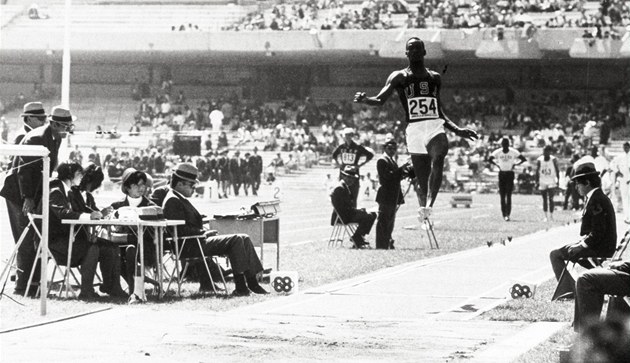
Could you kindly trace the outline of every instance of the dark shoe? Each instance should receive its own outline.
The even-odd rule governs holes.
[[[121,288],[115,289],[106,288],[102,286],[99,288],[100,292],[104,293],[112,297],[117,298],[126,299],[130,296]]]
[[[353,244],[353,248],[358,249],[360,249],[362,246],[367,244],[367,243],[362,236],[354,236],[350,238],[350,239]]]
[[[29,289],[28,294],[26,294],[26,297],[32,298],[36,298],[38,294],[39,286],[37,285],[32,285]],[[16,287],[13,292],[13,294],[23,296],[25,295],[26,290],[25,286],[24,288],[20,287]]]
[[[93,291],[80,291],[82,292],[78,295],[78,299],[84,301],[93,301],[97,300],[101,298],[102,297],[95,292]]]
[[[247,284],[250,291],[255,293],[256,294],[268,294],[268,293],[265,289],[260,286],[255,276],[251,277],[247,277]]]
[[[243,289],[245,290],[237,289],[232,292],[232,296],[239,297],[241,297],[250,296],[250,292],[249,289]]]

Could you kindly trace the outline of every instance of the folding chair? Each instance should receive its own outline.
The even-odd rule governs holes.
[[[0,276],[0,282],[2,283],[2,287],[1,291],[3,292],[10,274],[11,269],[17,269],[16,262],[18,252],[21,245],[24,241],[32,228],[41,238],[41,235],[35,223],[35,219],[40,219],[43,217],[40,215],[35,215],[30,213],[28,214],[29,222],[24,229],[19,239],[16,244],[14,249],[5,266]],[[35,263],[39,257],[41,253],[36,253]],[[32,281],[30,277],[27,287],[28,285],[29,287]],[[26,289],[25,296],[26,298],[29,289]]]
[[[166,290],[168,290],[174,278],[178,286],[178,296],[181,296],[181,287],[191,263],[202,261],[212,286],[214,293],[218,293],[217,292],[208,263],[208,259],[212,258],[214,262],[218,265],[217,256],[205,256],[201,243],[201,240],[207,237],[204,235],[197,235],[193,236],[179,237],[175,239],[171,237],[166,238],[166,241],[170,242],[175,255],[174,261],[175,265],[170,273],[166,272],[170,277]],[[181,254],[184,246],[187,241],[196,242],[201,256],[181,258]],[[223,285],[225,294],[227,294],[227,285],[221,268],[219,268],[219,272]],[[184,264],[183,269],[179,268],[182,261]]]
[[[572,261],[567,261],[559,279],[558,283],[551,300],[554,301],[561,298],[573,295],[575,292],[575,279],[571,272],[574,271],[576,262]],[[630,237],[630,230],[626,231],[626,232],[617,246],[613,256],[610,258],[592,257],[580,259],[580,261],[586,261],[594,267],[601,267],[605,261],[617,261],[621,259],[627,248]]]
[[[61,283],[57,294],[60,298],[65,290],[67,298],[69,291],[75,298],[77,294],[71,287],[70,276],[76,286],[80,286],[79,280],[77,277],[77,272],[80,276],[78,269],[80,265],[68,265],[69,257],[67,261],[58,262],[49,249],[48,252],[48,263],[52,262],[53,264],[52,274],[49,280],[49,285],[48,294],[52,293],[52,286],[57,283]],[[39,242],[36,255],[31,272],[29,276],[28,285],[30,285],[35,277],[34,274],[37,262],[41,259],[42,249],[42,244]],[[41,218],[41,216],[29,215],[30,224],[41,241],[42,237],[34,222],[34,218]],[[98,270],[94,272],[97,282],[93,286],[98,286],[103,282]],[[55,276],[58,270],[62,276],[62,280],[55,281]],[[37,293],[39,294],[39,288]]]
[[[346,234],[347,234],[349,239],[353,236],[359,224],[355,223],[345,223],[337,212],[333,205],[333,210],[336,216],[333,225],[333,229],[328,242],[329,247],[337,245],[341,247]]]

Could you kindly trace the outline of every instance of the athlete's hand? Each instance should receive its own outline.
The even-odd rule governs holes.
[[[467,139],[472,140],[478,139],[479,138],[478,133],[471,129],[461,129],[457,132],[457,136]]]
[[[358,103],[360,103],[367,97],[365,92],[357,92],[354,97],[354,98],[353,102]]]

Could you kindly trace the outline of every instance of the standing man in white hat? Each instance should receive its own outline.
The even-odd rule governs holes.
[[[22,206],[23,202],[19,188],[17,172],[19,157],[14,157],[11,162],[10,174],[6,178],[2,190],[0,190],[0,196],[4,197],[6,201],[9,222],[15,242],[17,243],[21,235],[29,220],[22,214]],[[23,132],[18,133],[14,140],[14,144],[20,144],[25,136],[28,132],[45,124],[47,115],[41,102],[29,102],[24,105],[22,114],[19,114],[23,121]],[[16,289],[18,293],[22,294],[25,289],[26,281],[20,280],[20,286]],[[18,269],[22,269],[21,263],[24,260],[18,256]]]
[[[22,141],[22,145],[38,145],[46,147],[50,153],[50,174],[57,168],[59,147],[63,138],[74,129],[75,117],[71,115],[70,110],[62,106],[55,106],[48,117],[49,123],[33,129],[27,133]],[[28,223],[27,215],[36,211],[41,203],[42,191],[43,160],[39,157],[22,156],[17,162],[18,172],[19,196],[22,201],[21,214],[22,224],[25,228]],[[21,246],[17,256],[18,272],[15,292],[19,294],[25,293],[27,280],[35,257],[35,249],[32,241],[34,236],[27,236]]]
[[[5,184],[0,192],[0,195],[6,199],[7,209],[9,216],[9,221],[16,244],[23,229],[19,225],[19,218],[22,208],[22,202],[18,188],[17,171],[17,164],[20,157],[14,157],[11,162],[11,168],[9,176],[6,179]],[[25,135],[31,130],[44,125],[47,116],[41,102],[31,102],[24,105],[23,112],[20,116],[23,120],[23,132],[18,133],[14,140],[14,144],[20,144]]]
[[[339,179],[342,175],[342,171],[348,166],[352,166],[355,167],[358,173],[360,167],[361,167],[370,161],[374,156],[374,152],[367,148],[354,142],[353,138],[355,134],[353,129],[348,127],[343,130],[342,134],[344,138],[344,143],[339,145],[332,153],[332,159],[339,168],[340,170]],[[351,191],[353,199],[353,207],[356,208],[356,203],[361,184],[358,182],[352,186]],[[366,158],[361,163],[360,160],[362,157]]]

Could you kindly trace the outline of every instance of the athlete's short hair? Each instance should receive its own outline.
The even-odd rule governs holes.
[[[421,44],[423,51],[423,56],[426,55],[426,48],[424,42],[424,41],[417,37],[412,37],[408,39],[406,43],[406,49],[405,47],[406,53],[409,51],[410,43],[414,42],[418,42]]]

